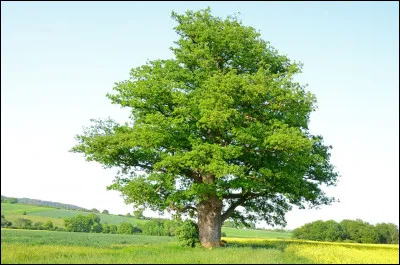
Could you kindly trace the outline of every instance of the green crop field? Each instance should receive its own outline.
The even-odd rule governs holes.
[[[1,229],[1,263],[64,263],[68,264],[75,263],[175,263],[265,263],[290,264],[321,263],[399,263],[399,245],[380,245],[328,243],[296,240],[278,239],[263,239],[225,238],[228,242],[226,247],[217,249],[191,248],[181,247],[175,239],[171,237],[132,235],[97,234],[83,233],[21,230]]]

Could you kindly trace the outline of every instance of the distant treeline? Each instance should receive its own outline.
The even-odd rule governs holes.
[[[49,201],[45,201],[34,199],[24,198],[20,198],[8,197],[1,195],[1,202],[4,203],[16,203],[34,205],[49,207],[55,208],[72,210],[87,211],[89,212],[90,210],[74,205],[66,204],[55,202]]]
[[[385,244],[399,244],[399,229],[395,224],[389,223],[379,223],[374,226],[359,219],[356,220],[344,220],[339,223],[333,220],[325,221],[326,222],[320,220],[310,223],[308,223],[300,227],[293,230],[293,237],[299,239],[322,241],[339,242],[362,243]]]

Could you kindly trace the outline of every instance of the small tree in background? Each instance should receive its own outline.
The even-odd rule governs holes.
[[[398,244],[399,242],[399,230],[397,226],[395,224],[391,223],[379,223],[375,225],[376,230],[378,234],[379,240],[380,243],[393,244]]]
[[[8,221],[2,213],[1,218],[1,227],[8,227],[12,225],[12,222]]]
[[[50,230],[53,229],[53,225],[52,221],[49,220],[47,221],[43,224],[43,228],[46,230]]]
[[[20,218],[15,222],[15,225],[20,228],[30,228],[32,225],[32,221],[30,219]]]
[[[134,213],[134,217],[137,219],[141,219],[144,218],[143,211],[144,213],[144,209],[138,209],[133,212]]]
[[[131,223],[127,222],[124,222],[119,225],[117,230],[117,234],[133,234],[134,228],[134,227]]]
[[[109,214],[109,211],[105,209],[102,211],[102,214]]]
[[[98,209],[94,208],[89,211],[95,213],[100,213],[100,211]]]
[[[109,233],[112,234],[116,234],[117,233],[117,229],[118,229],[117,225],[112,224],[112,225],[109,226],[109,231],[110,229]]]

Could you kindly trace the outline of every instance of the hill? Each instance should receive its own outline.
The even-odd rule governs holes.
[[[27,218],[35,222],[44,222],[51,220],[55,226],[64,227],[64,218],[75,216],[79,214],[86,215],[91,213],[73,210],[61,209],[47,207],[14,203],[15,204],[7,203],[1,203],[1,213],[4,214],[9,221],[14,222],[20,218]],[[227,237],[246,238],[291,238],[292,234],[287,232],[278,232],[249,229],[240,229],[228,227],[222,227],[222,232],[225,232]],[[101,220],[101,223],[105,223],[118,225],[123,222],[129,222],[136,226],[140,226],[149,220],[137,219],[133,217],[123,216],[118,215],[97,213]]]
[[[1,202],[7,202],[24,204],[31,205],[36,205],[41,206],[52,207],[62,209],[77,210],[84,211],[88,211],[90,210],[75,205],[67,204],[56,202],[48,201],[44,201],[36,199],[24,198],[18,198],[8,197],[1,195]]]

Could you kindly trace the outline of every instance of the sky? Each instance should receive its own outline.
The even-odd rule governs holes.
[[[304,64],[303,71],[297,78],[300,83],[308,85],[307,90],[316,95],[318,108],[311,116],[310,131],[323,136],[326,144],[333,146],[331,161],[341,176],[337,186],[324,190],[341,201],[319,209],[305,210],[294,209],[286,215],[288,230],[316,220],[341,220],[359,218],[372,224],[383,222],[399,223],[399,2],[148,2],[7,2],[1,1],[1,194],[10,197],[23,197],[72,204],[87,208],[106,209],[115,214],[132,212],[132,205],[126,205],[118,192],[106,190],[106,186],[112,183],[116,170],[106,170],[98,163],[85,161],[83,155],[67,152],[76,142],[73,136],[82,133],[83,126],[89,125],[92,118],[112,118],[119,122],[128,121],[128,110],[112,104],[105,95],[112,90],[114,83],[128,79],[130,69],[143,65],[148,60],[173,58],[169,49],[178,38],[172,27],[176,25],[170,16],[172,10],[178,13],[210,7],[214,16],[224,17],[238,13],[244,25],[253,27],[281,53]],[[146,209],[144,215],[156,216]]]

